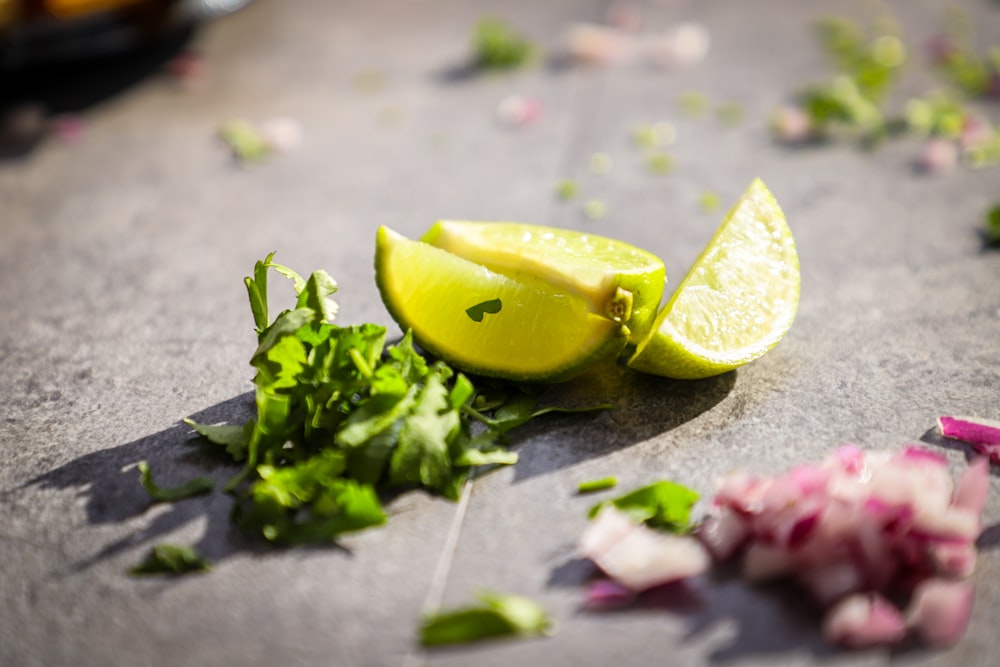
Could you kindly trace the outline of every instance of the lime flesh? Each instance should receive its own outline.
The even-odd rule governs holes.
[[[636,370],[678,379],[699,379],[730,371],[763,355],[779,342],[791,326],[797,311],[800,287],[799,262],[793,238],[784,215],[773,196],[761,180],[756,179],[729,212],[715,235],[657,318],[650,335],[640,344],[627,364]]]
[[[454,221],[439,221],[422,237],[423,241],[518,281],[560,291],[586,300],[592,313],[619,321],[629,328],[629,342],[638,343],[650,330],[662,297],[666,275],[664,264],[658,257],[625,242],[576,231],[528,224],[504,222],[495,223]]]
[[[410,240],[383,226],[377,232],[375,262],[376,280],[383,302],[402,329],[412,329],[415,339],[424,349],[464,371],[516,380],[553,382],[571,377],[599,360],[619,354],[627,342],[623,324],[594,312],[588,299],[548,283],[544,271],[539,271],[529,280],[518,280],[424,242]]]

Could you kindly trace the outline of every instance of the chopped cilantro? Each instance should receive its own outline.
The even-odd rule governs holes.
[[[699,205],[704,212],[715,212],[721,205],[721,199],[718,194],[712,191],[705,191],[699,198]]]
[[[211,563],[200,555],[193,549],[185,545],[164,543],[153,546],[143,561],[129,570],[131,575],[148,575],[165,574],[178,575],[211,570]]]
[[[627,513],[637,522],[645,523],[651,527],[677,533],[687,533],[690,529],[690,518],[691,510],[699,497],[697,493],[681,485],[665,480],[661,480],[611,500],[601,502],[591,508],[588,516],[594,519],[604,506],[609,504]]]
[[[504,21],[497,19],[483,19],[476,26],[472,40],[475,63],[478,67],[485,69],[514,69],[525,65],[534,55],[535,47],[529,40],[517,33]]]
[[[604,218],[607,213],[607,207],[605,203],[596,199],[594,200],[588,200],[583,207],[583,212],[585,217],[590,220],[599,220]]]
[[[673,170],[674,164],[670,155],[664,152],[655,152],[647,156],[646,161],[646,166],[649,171],[656,174],[666,174]]]
[[[219,130],[219,135],[228,146],[238,161],[245,164],[262,161],[270,155],[271,151],[268,145],[255,126],[247,121],[240,119],[233,119],[224,123]]]
[[[198,434],[219,445],[244,468],[225,487],[236,496],[234,520],[247,533],[281,545],[331,542],[344,533],[385,523],[379,493],[418,487],[455,500],[462,485],[476,467],[513,464],[518,457],[502,447],[510,430],[535,417],[561,408],[537,408],[538,399],[515,389],[479,393],[468,378],[440,362],[430,363],[415,350],[410,331],[395,345],[385,346],[386,328],[372,324],[340,327],[334,324],[336,282],[324,271],[315,271],[307,278],[273,261],[273,253],[257,263],[252,276],[244,279],[259,343],[249,362],[255,369],[256,416],[243,425],[205,425],[185,420]],[[296,295],[295,307],[274,315],[268,300],[268,275],[272,270],[291,281]],[[499,312],[501,304],[498,298],[471,307],[470,317]]]
[[[686,91],[679,95],[677,102],[681,110],[687,115],[691,117],[702,117],[708,112],[709,106],[708,98],[702,93],[695,91]]]
[[[214,489],[215,481],[207,477],[198,477],[178,486],[169,488],[162,488],[153,481],[150,467],[146,461],[140,461],[137,466],[140,472],[140,483],[151,497],[160,502],[172,502],[194,496],[209,493]]]
[[[987,243],[992,244],[1000,244],[1000,202],[997,202],[988,210],[985,219],[985,234]]]
[[[556,194],[560,200],[567,201],[577,196],[578,192],[578,187],[576,182],[572,180],[567,179],[559,182],[556,188]]]
[[[742,108],[738,103],[732,102],[727,102],[719,105],[717,112],[719,119],[725,124],[731,126],[737,125],[742,121],[744,113]]]
[[[603,152],[596,152],[590,156],[588,163],[591,172],[598,175],[605,175],[611,172],[613,164],[611,156]]]
[[[466,309],[466,312],[470,319],[476,322],[482,322],[485,314],[496,314],[500,312],[502,308],[502,299],[496,298],[476,304]]]
[[[578,492],[582,494],[592,493],[609,489],[617,486],[617,478],[613,476],[603,478],[583,481],[578,484]]]
[[[547,612],[534,601],[525,597],[488,592],[478,594],[479,605],[427,615],[420,630],[420,641],[425,646],[436,646],[472,642],[509,636],[536,637],[551,634],[553,623]]]

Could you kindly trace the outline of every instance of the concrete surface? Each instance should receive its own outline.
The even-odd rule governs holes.
[[[624,489],[665,476],[709,493],[714,477],[738,467],[769,473],[848,441],[885,448],[921,439],[960,466],[964,457],[931,431],[940,413],[1000,417],[1000,252],[985,251],[976,230],[988,203],[1000,196],[1000,170],[959,171],[936,178],[915,174],[910,165],[919,145],[905,140],[870,154],[845,145],[789,150],[774,145],[766,130],[767,114],[799,85],[827,75],[807,26],[830,11],[867,17],[868,4],[788,1],[655,3],[647,8],[649,30],[693,18],[709,27],[713,45],[705,63],[687,70],[541,68],[488,78],[461,76],[470,28],[483,13],[502,15],[550,49],[572,21],[601,19],[607,5],[595,2],[342,1],[264,1],[195,35],[214,75],[205,90],[184,94],[158,73],[84,111],[86,134],[72,146],[52,140],[0,167],[0,665],[704,665],[996,665],[1000,569],[995,526],[981,540],[977,600],[967,638],[951,651],[833,653],[821,645],[813,612],[790,589],[755,589],[725,578],[705,583],[702,606],[595,615],[580,611],[586,569],[573,554],[590,500],[573,493],[579,480],[615,473]],[[371,265],[374,231],[382,223],[416,236],[438,218],[509,219],[591,230],[640,244],[665,258],[672,286],[682,277],[722,216],[700,211],[698,197],[711,189],[728,205],[757,174],[765,179],[786,211],[800,250],[803,283],[800,315],[786,339],[771,354],[737,372],[701,382],[674,382],[621,373],[605,378],[604,389],[618,407],[608,413],[549,419],[527,428],[518,441],[521,463],[476,480],[462,522],[455,504],[414,492],[393,502],[388,526],[344,539],[343,548],[261,551],[229,528],[229,498],[221,493],[168,506],[150,506],[133,464],[147,458],[164,485],[205,473],[224,481],[233,469],[199,454],[178,419],[241,420],[248,412],[253,331],[241,279],[268,250],[301,272],[324,266],[340,283],[341,321],[392,324],[377,296]],[[413,642],[421,610],[426,603],[463,604],[481,587],[533,596],[554,614],[558,630],[552,638],[423,652]],[[257,120],[279,115],[295,117],[306,130],[302,148],[250,169],[238,168],[213,136],[220,122],[235,115]],[[213,573],[174,580],[136,580],[124,574],[152,543],[166,539],[194,544],[217,563]],[[646,172],[628,134],[635,124],[665,119],[676,123],[675,172],[660,176]],[[745,120],[735,128],[681,114],[675,98],[690,89],[744,106]],[[943,5],[928,0],[888,3],[915,48],[940,27]],[[539,125],[516,132],[497,127],[493,110],[511,93],[535,94],[546,106]],[[609,216],[593,223],[553,196],[555,182],[576,177],[584,197],[606,201]],[[1000,35],[997,3],[964,1],[983,37]],[[924,91],[933,80],[918,53],[899,90],[900,97]],[[615,168],[603,178],[589,173],[586,158],[597,150],[611,154]],[[385,74],[380,92],[360,93],[352,82],[366,69]],[[985,520],[1000,521],[1000,489],[994,480]]]

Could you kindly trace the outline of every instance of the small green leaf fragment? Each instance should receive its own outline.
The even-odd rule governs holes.
[[[502,308],[502,304],[501,299],[497,298],[479,303],[466,309],[466,312],[470,319],[476,322],[482,322],[484,318],[484,314],[496,314],[500,312]]]
[[[420,640],[425,647],[458,644],[514,636],[525,638],[544,636],[550,634],[553,626],[550,616],[537,602],[525,597],[488,592],[478,595],[479,605],[427,615],[420,630]]]
[[[719,105],[717,112],[719,118],[721,122],[729,126],[734,126],[739,124],[743,119],[744,114],[742,106],[734,102],[727,102]]]
[[[234,119],[226,122],[220,127],[219,132],[222,139],[229,147],[233,154],[240,162],[245,164],[263,161],[270,155],[271,151],[268,145],[255,126],[247,121],[240,119]]]
[[[646,167],[651,173],[658,174],[665,174],[671,172],[674,167],[673,160],[670,155],[664,152],[655,152],[647,156],[646,161]]]
[[[583,207],[583,213],[586,218],[593,221],[602,220],[607,214],[607,205],[603,202],[599,200],[588,200]]]
[[[985,218],[985,232],[987,244],[1000,244],[1000,202],[996,202],[988,211]]]
[[[224,447],[226,452],[237,462],[242,461],[246,455],[246,449],[253,430],[253,421],[248,422],[242,425],[233,425],[229,424],[213,425],[201,424],[187,418],[182,421],[209,442]]]
[[[601,502],[591,508],[588,516],[593,519],[605,505],[610,504],[628,514],[637,522],[645,523],[651,527],[679,534],[688,533],[691,527],[690,520],[691,511],[699,497],[697,493],[681,485],[665,480],[661,480],[614,499]]]
[[[578,485],[578,492],[582,494],[592,493],[614,488],[619,483],[615,476],[604,477],[604,478],[582,481]]]
[[[710,106],[708,98],[702,93],[694,91],[687,91],[680,94],[677,101],[679,106],[683,113],[690,117],[702,117],[708,113]]]
[[[705,191],[699,198],[699,205],[704,212],[708,213],[716,211],[721,205],[721,199],[718,194],[712,191]]]
[[[613,160],[609,154],[602,152],[596,152],[589,157],[588,164],[591,172],[598,175],[605,175],[611,172],[613,165]]]
[[[576,197],[578,193],[578,187],[576,182],[572,180],[567,179],[559,182],[556,188],[556,193],[558,198],[563,201],[567,201]]]
[[[536,48],[533,43],[513,30],[508,23],[500,19],[488,18],[480,21],[475,28],[472,43],[475,65],[483,69],[494,69],[501,70],[518,68],[528,63],[534,55]]]
[[[179,486],[168,488],[162,488],[153,481],[150,467],[146,461],[140,461],[137,466],[140,472],[140,482],[142,486],[153,499],[159,502],[172,502],[203,494],[210,493],[214,488],[215,484],[214,480],[208,477],[197,477]]]
[[[161,574],[178,575],[211,570],[211,563],[187,545],[164,543],[153,546],[143,561],[130,569],[129,573],[136,576]]]

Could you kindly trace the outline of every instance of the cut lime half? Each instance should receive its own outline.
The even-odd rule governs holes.
[[[727,372],[763,355],[779,342],[791,326],[797,311],[800,288],[799,263],[794,241],[784,215],[772,194],[760,179],[756,179],[729,212],[714,236],[656,320],[651,333],[638,347],[627,365],[637,370],[678,379],[699,379]]]
[[[479,374],[524,381],[558,381],[572,376],[600,360],[620,353],[626,343],[626,328],[621,322],[593,311],[591,301],[578,292],[570,292],[548,280],[549,273],[542,267],[522,280],[503,274],[427,243],[410,240],[383,226],[377,232],[375,260],[376,280],[384,304],[402,329],[410,328],[421,347],[460,369]]]
[[[423,241],[523,283],[537,285],[585,299],[591,312],[620,322],[628,327],[630,342],[637,343],[645,337],[653,322],[662,297],[666,275],[662,260],[650,253],[625,242],[572,230],[510,222],[439,221],[422,237]]]

